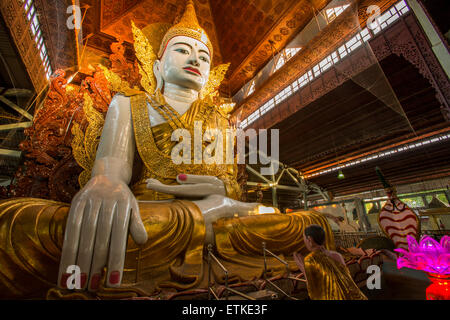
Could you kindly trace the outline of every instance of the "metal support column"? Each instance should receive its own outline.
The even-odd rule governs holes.
[[[307,196],[307,192],[305,191],[304,190],[303,195],[304,209],[306,210],[308,209]]]
[[[278,208],[277,194],[276,189],[277,189],[274,185],[272,188],[272,197],[273,207],[277,207]]]
[[[449,191],[448,189],[444,191],[446,197],[449,204],[450,204],[450,189]]]
[[[361,228],[365,231],[367,232],[372,229],[367,215],[365,212],[364,204],[361,198],[355,198],[355,204],[356,212],[357,212],[360,223]]]

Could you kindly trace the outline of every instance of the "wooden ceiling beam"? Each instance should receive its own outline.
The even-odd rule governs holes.
[[[430,132],[411,138],[402,140],[402,141],[382,146],[383,147],[373,148],[373,146],[369,147],[369,151],[357,154],[356,152],[351,155],[347,155],[347,157],[339,159],[338,161],[333,161],[321,166],[311,169],[302,171],[305,176],[310,175],[318,171],[321,171],[331,167],[335,167],[335,166],[344,164],[353,160],[355,160],[381,152],[387,150],[391,149],[420,140],[421,140],[437,135],[450,132],[450,127],[446,127],[432,132]]]
[[[450,154],[448,150],[448,143],[441,146],[428,147],[427,150],[420,152],[412,151],[402,156],[395,156],[357,166],[344,170],[346,178],[342,180],[337,179],[336,172],[324,174],[307,180],[318,184],[330,191],[336,196],[345,194],[349,194],[383,188],[375,172],[374,167],[379,166],[381,167],[385,176],[392,184],[397,185],[410,183],[450,176],[450,164],[448,161]]]

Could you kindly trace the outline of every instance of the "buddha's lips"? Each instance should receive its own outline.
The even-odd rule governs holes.
[[[199,70],[195,68],[189,67],[184,67],[186,68],[182,68],[185,70],[196,74],[200,76],[201,76],[201,74]]]

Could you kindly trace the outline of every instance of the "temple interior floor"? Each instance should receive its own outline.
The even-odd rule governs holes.
[[[394,262],[388,261],[384,261],[382,269],[381,285],[381,289],[377,290],[370,290],[366,287],[360,288],[369,300],[426,300],[426,289],[431,283],[426,274],[420,271],[405,268],[398,270]]]

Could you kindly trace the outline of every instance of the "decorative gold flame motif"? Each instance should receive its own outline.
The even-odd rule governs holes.
[[[146,35],[140,29],[136,27],[132,20],[132,29],[134,40],[134,47],[136,56],[140,62],[139,67],[139,71],[141,75],[141,84],[145,91],[150,94],[153,94],[156,88],[156,79],[153,72],[153,66],[154,62],[157,58],[152,46],[149,41]]]
[[[100,65],[99,66],[101,70],[102,70],[105,77],[108,81],[108,86],[111,91],[115,92],[119,92],[124,94],[128,96],[142,92],[136,87],[132,88],[131,88],[129,83],[125,80],[123,80],[120,76],[104,66]]]
[[[73,137],[72,144],[73,156],[77,162],[84,170],[80,175],[78,180],[81,187],[83,187],[88,181],[90,179],[91,173],[95,159],[96,151],[99,143],[104,121],[103,115],[94,108],[92,98],[86,93],[84,96],[84,102],[83,109],[89,124],[84,134],[83,132],[78,124],[74,123],[72,130]]]
[[[213,69],[211,70],[208,81],[204,88],[202,90],[200,95],[203,97],[208,97],[206,96],[212,95],[213,96],[217,94],[217,91],[220,85],[224,78],[226,73],[228,70],[230,63],[226,63],[228,64],[223,64],[219,65]]]
[[[235,103],[224,103],[226,104],[221,104],[220,107],[223,113],[228,114],[232,111],[235,105]]]

